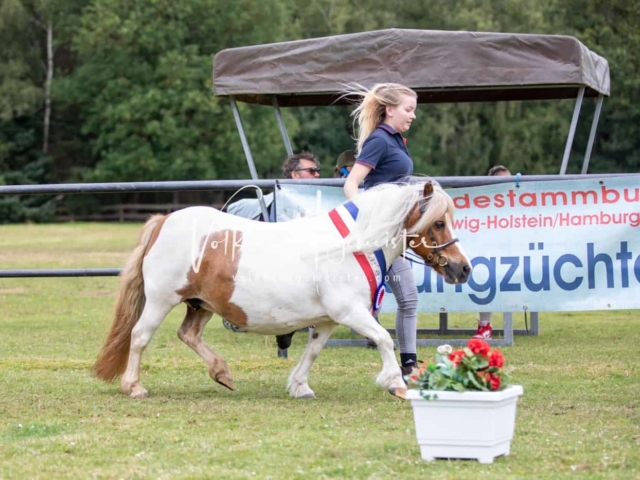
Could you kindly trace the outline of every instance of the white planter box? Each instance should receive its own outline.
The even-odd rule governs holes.
[[[407,390],[407,399],[412,402],[417,438],[423,459],[429,461],[440,458],[476,459],[481,463],[492,463],[495,457],[509,454],[515,426],[516,408],[518,397],[524,393],[521,385],[513,385],[500,392],[468,392],[428,391],[433,395],[437,395],[437,399],[425,400],[421,397],[419,390]]]

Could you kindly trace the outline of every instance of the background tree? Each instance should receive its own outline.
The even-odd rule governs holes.
[[[211,61],[214,54],[242,36],[242,43],[263,43],[281,40],[286,8],[267,8],[263,3],[244,1],[230,3],[217,0],[196,0],[184,5],[165,0],[132,3],[118,0],[98,0],[85,10],[73,44],[82,64],[61,83],[57,96],[69,106],[78,105],[84,112],[78,130],[91,145],[96,163],[76,172],[87,181],[125,181],[209,178],[227,178],[248,177],[248,170],[240,160],[242,153],[239,141],[228,141],[235,127],[226,106],[212,95]],[[269,111],[252,113],[250,121],[258,124],[260,132],[252,135],[262,156],[270,158],[276,154],[279,135],[276,123],[263,121]],[[262,174],[270,170],[270,164],[259,158]],[[261,18],[263,27],[252,25],[254,18]]]
[[[240,0],[233,2],[206,0],[176,3],[165,0],[0,0],[0,175],[0,183],[13,184],[82,181],[125,181],[246,178],[250,177],[228,102],[212,95],[212,61],[215,53],[225,48],[395,27],[400,28],[538,33],[573,35],[611,63],[612,97],[605,100],[590,166],[590,172],[638,172],[640,161],[640,2],[612,0],[606,4],[595,0],[461,0],[417,0],[399,5],[381,0]],[[417,121],[407,135],[417,172],[433,175],[480,175],[497,162],[507,164],[511,170],[529,174],[558,173],[575,100],[553,101],[420,105]],[[320,157],[328,176],[340,151],[352,147],[350,107],[282,109],[295,150],[310,149]],[[260,177],[278,177],[285,153],[272,108],[239,104]],[[51,219],[55,202],[49,197],[0,198],[0,222]],[[568,171],[578,173],[586,147],[595,102],[588,98],[584,103]],[[82,197],[78,204],[122,200],[116,196]]]
[[[3,0],[0,4],[0,44],[4,45],[0,52],[0,184],[18,184],[46,182],[49,160],[37,146],[38,126],[35,116],[41,104],[41,85],[40,54],[37,34],[34,30],[31,15],[26,5],[18,0]],[[28,218],[39,218],[38,211],[43,199],[30,198],[21,203],[16,197],[0,198],[0,219],[7,221],[22,221]]]

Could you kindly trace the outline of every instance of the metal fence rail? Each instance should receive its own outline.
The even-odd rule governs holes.
[[[345,179],[292,180],[288,179],[269,180],[230,180],[196,181],[134,182],[65,184],[0,186],[0,196],[13,195],[26,195],[106,193],[217,190],[235,190],[247,185],[254,185],[260,188],[274,189],[277,184],[302,184],[322,186],[343,186]],[[35,278],[119,276],[120,269],[97,268],[97,269],[0,270],[0,278]],[[465,176],[467,177],[434,177],[444,187],[469,187],[502,183],[514,183],[514,177]],[[537,313],[532,312],[532,331],[514,331],[511,313],[504,313],[504,328],[501,332],[504,336],[503,340],[492,340],[493,345],[513,345],[513,333],[538,335],[539,334]],[[577,180],[583,180],[589,177],[602,178],[628,176],[640,176],[640,174],[618,174],[582,175],[528,175],[519,177],[518,182]],[[448,328],[448,313],[440,313],[440,329],[420,329],[417,333],[444,334],[468,334],[472,331]],[[339,339],[330,341],[333,346],[366,346],[366,340],[356,340]],[[419,339],[418,346],[439,345],[443,341]],[[453,345],[463,345],[467,340],[446,340]],[[424,180],[424,177],[414,177],[415,181]]]
[[[28,269],[6,270],[0,270],[0,278],[40,278],[44,277],[48,278],[55,277],[91,277],[114,276],[119,276],[121,269],[104,269]]]
[[[235,190],[247,185],[253,185],[263,188],[274,188],[277,183],[286,184],[302,184],[322,186],[343,186],[345,179],[339,179],[295,180],[289,179],[270,179],[266,180],[232,180],[186,181],[140,182],[90,183],[66,184],[0,186],[0,196],[9,195],[73,194],[96,193],[149,192],[184,191],[229,190]],[[504,183],[514,183],[514,177],[490,177],[476,176],[448,177],[432,177],[444,187],[468,187]],[[640,174],[623,174],[577,175],[521,175],[518,182],[576,180],[582,180],[589,178],[632,176]],[[414,177],[415,181],[423,180],[428,177]]]

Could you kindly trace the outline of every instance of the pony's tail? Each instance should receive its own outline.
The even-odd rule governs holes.
[[[144,225],[137,244],[127,262],[120,275],[120,285],[113,323],[106,341],[93,367],[95,376],[105,381],[111,381],[123,373],[126,368],[130,349],[131,333],[141,315],[145,305],[144,281],[142,271],[143,260],[154,231],[164,221],[165,215],[154,215]]]

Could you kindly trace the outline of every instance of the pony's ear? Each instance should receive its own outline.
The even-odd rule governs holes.
[[[423,197],[426,199],[430,198],[433,194],[434,189],[433,184],[432,182],[426,182],[424,186]]]
[[[429,181],[425,183],[423,191],[423,198],[418,202],[419,206],[419,210],[421,214],[424,214],[426,210],[434,191],[434,181]]]

